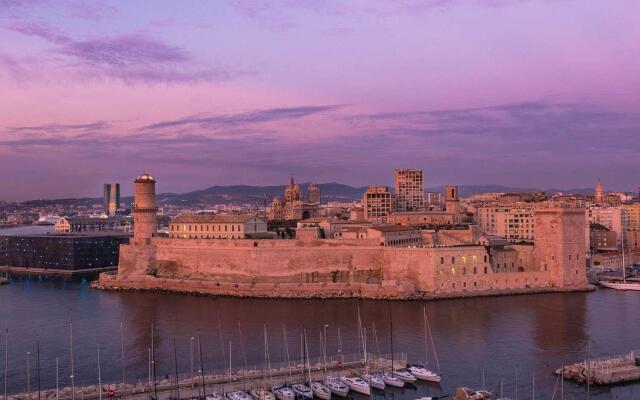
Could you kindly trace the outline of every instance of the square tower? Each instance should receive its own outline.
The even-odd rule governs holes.
[[[549,276],[549,281],[552,286],[561,288],[566,287],[584,287],[588,285],[586,274],[586,257],[588,250],[588,245],[585,239],[585,208],[562,208],[552,208],[536,209],[534,217],[535,224],[534,245],[534,253],[536,265],[540,271],[546,271]]]

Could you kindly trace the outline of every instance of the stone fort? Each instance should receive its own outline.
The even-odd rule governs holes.
[[[438,244],[398,247],[386,246],[376,238],[323,239],[320,235],[303,232],[295,239],[243,239],[235,240],[162,238],[155,236],[156,225],[155,180],[148,174],[142,174],[135,181],[135,198],[134,205],[135,233],[129,244],[121,246],[117,274],[102,273],[97,286],[107,289],[144,289],[231,296],[304,298],[349,297],[396,299],[431,298],[555,291],[585,290],[589,288],[586,277],[585,258],[588,248],[585,238],[585,210],[578,208],[555,207],[537,210],[535,215],[536,231],[534,245],[497,244],[471,239],[462,244]]]

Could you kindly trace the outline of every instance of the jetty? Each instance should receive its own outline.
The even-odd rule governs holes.
[[[581,384],[610,385],[640,380],[640,352],[632,351],[623,355],[612,357],[587,360],[577,363],[561,367],[556,370],[555,374],[561,376],[565,379],[574,381]]]
[[[65,400],[82,398],[82,400],[123,398],[134,400],[147,400],[152,396],[160,400],[171,400],[202,398],[203,394],[230,392],[236,390],[248,390],[261,387],[269,389],[273,386],[285,383],[290,385],[304,381],[300,370],[304,367],[302,361],[284,363],[266,370],[263,366],[255,366],[235,371],[231,374],[223,369],[218,369],[214,374],[180,374],[177,380],[180,395],[177,399],[176,376],[166,376],[156,381],[144,379],[137,382],[115,383],[77,387],[54,388],[40,391],[40,398],[38,392],[12,394],[5,398],[0,394],[0,400],[33,400],[39,398],[47,400]],[[327,358],[326,369],[327,376],[355,375],[362,374],[367,366],[371,370],[391,369],[391,359],[384,356],[373,360],[369,358],[366,363],[364,359],[344,355],[343,357]],[[325,364],[321,362],[310,364],[311,380],[323,380]],[[394,363],[395,367],[406,365],[406,354],[395,354]]]

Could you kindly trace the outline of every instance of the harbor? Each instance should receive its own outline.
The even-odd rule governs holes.
[[[390,355],[386,355],[369,363],[355,354],[342,357],[332,357],[325,363],[318,360],[312,364],[297,360],[289,364],[273,365],[269,369],[258,365],[230,372],[205,373],[197,366],[198,370],[191,374],[182,374],[167,376],[154,380],[152,369],[147,380],[134,383],[103,383],[73,388],[68,386],[43,390],[39,392],[20,393],[8,396],[6,400],[24,400],[33,399],[64,400],[77,398],[88,399],[114,398],[147,399],[151,396],[157,399],[187,399],[198,398],[204,394],[209,397],[215,393],[228,393],[236,391],[248,392],[252,389],[262,388],[269,389],[276,386],[303,383],[309,378],[313,381],[323,381],[327,378],[334,377],[363,375],[367,371],[382,371],[391,369]],[[394,355],[394,366],[406,366],[406,353]],[[306,371],[304,376],[300,373]],[[100,386],[102,391],[97,391]],[[5,399],[0,394],[0,399]]]
[[[367,349],[369,354],[378,352],[372,328],[375,324],[381,358],[389,359],[391,352],[389,312],[393,315],[393,345],[398,369],[406,356],[408,363],[425,362],[423,308],[425,303],[443,379],[440,386],[422,383],[374,392],[376,399],[393,396],[395,400],[413,400],[421,397],[453,395],[458,387],[484,388],[498,396],[503,380],[505,397],[526,399],[531,397],[534,373],[536,398],[551,400],[557,377],[553,373],[556,368],[586,359],[589,340],[593,359],[608,355],[623,354],[636,347],[640,321],[632,316],[640,303],[636,293],[606,290],[584,293],[406,302],[391,302],[342,300],[266,300],[204,297],[140,292],[107,292],[91,290],[87,282],[29,279],[14,279],[0,290],[0,397],[4,388],[4,331],[9,328],[8,374],[7,389],[9,397],[25,392],[30,384],[33,400],[37,399],[37,375],[36,339],[40,344],[40,377],[43,399],[56,388],[56,360],[60,361],[58,379],[61,396],[65,387],[72,387],[70,365],[69,320],[73,319],[76,400],[84,396],[79,389],[98,385],[97,342],[100,346],[100,378],[103,385],[119,391],[122,384],[122,349],[125,354],[125,380],[131,397],[134,386],[145,399],[152,393],[153,375],[149,384],[150,325],[154,324],[154,344],[157,382],[167,381],[167,396],[175,384],[174,337],[182,396],[190,396],[191,352],[193,348],[193,374],[200,382],[197,332],[201,333],[202,355],[206,380],[228,375],[228,344],[232,341],[232,369],[235,375],[246,368],[238,329],[240,321],[248,369],[261,371],[264,360],[264,328],[266,324],[272,369],[286,365],[282,325],[287,327],[292,365],[300,363],[300,333],[306,328],[312,372],[321,354],[319,334],[327,323],[327,364],[335,363],[341,347],[348,363],[363,358],[358,336],[357,315],[359,306],[363,326],[367,329]],[[640,386],[637,381],[619,385],[591,385],[592,400],[634,398]],[[566,379],[564,385],[565,399],[585,399],[587,387]],[[435,366],[435,358],[430,344],[429,365]],[[345,374],[361,372],[358,368],[345,369]],[[212,386],[206,390],[223,390],[222,385]],[[301,379],[299,369],[293,379]],[[30,352],[30,378],[27,370]]]

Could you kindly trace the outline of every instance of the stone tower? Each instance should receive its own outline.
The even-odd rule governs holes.
[[[456,215],[460,213],[460,204],[458,190],[458,186],[448,185],[445,188],[445,212]]]
[[[604,191],[603,186],[599,178],[598,179],[595,188],[594,198],[594,202],[600,204],[604,203]]]
[[[134,244],[148,244],[150,240],[155,234],[157,230],[157,211],[155,195],[155,180],[149,173],[143,173],[135,179],[135,183],[134,206],[133,210],[134,220]]]
[[[318,185],[314,183],[310,183],[307,189],[308,195],[308,202],[311,203],[320,203],[321,198],[321,194],[320,189]]]
[[[534,243],[534,255],[537,268],[541,271],[547,271],[550,284],[555,287],[586,287],[587,283],[585,259],[588,249],[588,245],[585,238],[585,208],[548,208],[546,209],[536,209],[534,219],[535,226]]]

